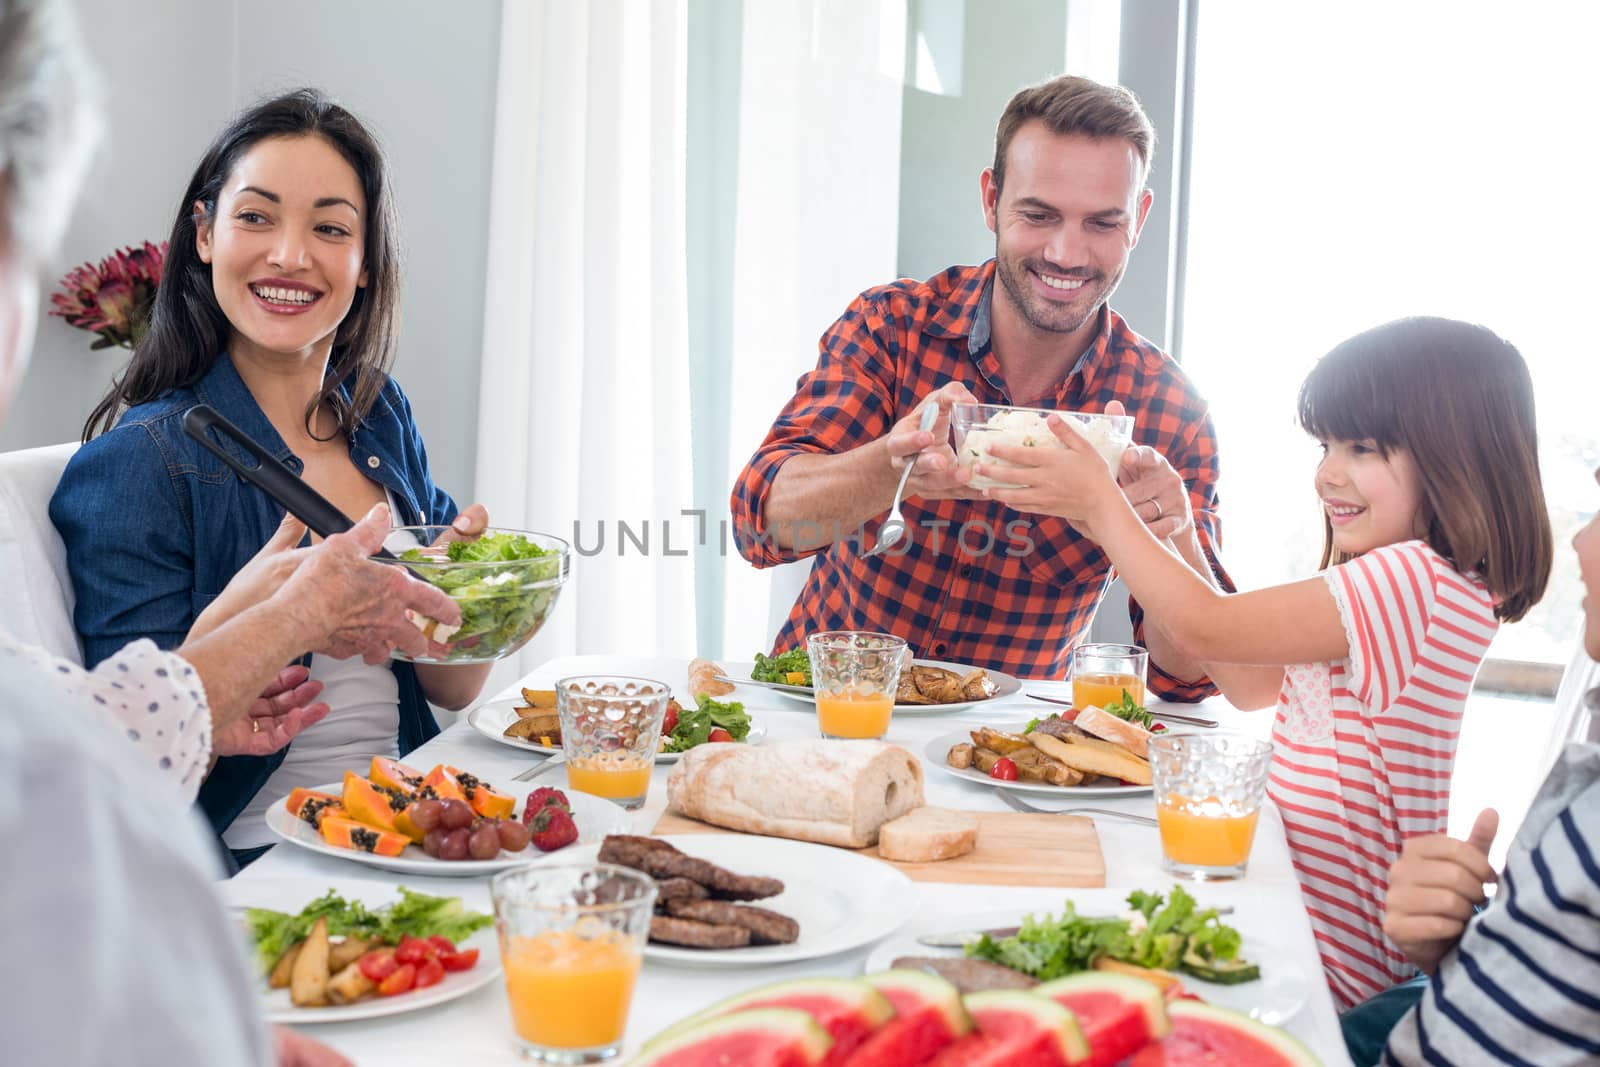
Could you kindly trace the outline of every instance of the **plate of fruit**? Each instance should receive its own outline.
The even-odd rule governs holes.
[[[299,847],[369,866],[402,873],[435,876],[474,876],[491,874],[577,843],[597,843],[608,834],[631,832],[631,818],[620,806],[589,794],[540,787],[521,802],[467,771],[441,764],[424,773],[391,759],[373,757],[367,777],[348,771],[342,783],[299,789],[269,807],[265,822],[276,835]]]

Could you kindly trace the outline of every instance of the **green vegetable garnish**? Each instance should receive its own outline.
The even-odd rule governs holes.
[[[355,936],[397,944],[403,934],[418,937],[441,935],[456,943],[494,922],[490,915],[465,910],[459,897],[437,897],[400,888],[401,900],[372,912],[359,902],[348,902],[333,889],[295,915],[264,909],[247,909],[246,916],[260,968],[267,972],[290,946],[307,936],[319,917],[325,918],[330,936]]]
[[[1035,717],[1027,723],[1022,732],[1025,735],[1032,732],[1044,720],[1039,717]]]
[[[760,653],[756,654],[754,667],[751,674],[752,680],[789,684],[788,673],[800,671],[804,676],[803,686],[812,686],[811,666],[808,653],[804,649],[796,648],[782,653],[775,657],[768,657]]]
[[[1128,918],[1079,916],[1069,900],[1060,918],[1025,916],[1017,936],[996,940],[986,936],[965,949],[968,956],[1006,965],[1043,981],[1093,968],[1095,961],[1104,957],[1147,968],[1188,970],[1197,974],[1211,965],[1236,961],[1242,940],[1238,931],[1221,923],[1215,909],[1198,910],[1194,899],[1181,887],[1175,885],[1168,896],[1136,890],[1126,898],[1130,909],[1144,916],[1145,926],[1136,932]]]
[[[701,693],[698,708],[680,710],[677,726],[667,737],[662,752],[681,752],[707,742],[713,727],[722,727],[738,742],[745,741],[750,729],[750,722],[741,702],[720,703]]]
[[[451,541],[445,550],[448,562],[464,564],[457,569],[442,563],[438,554],[412,548],[400,554],[402,561],[430,564],[413,570],[415,574],[442,589],[458,603],[462,613],[461,628],[449,638],[450,658],[485,658],[501,652],[519,637],[537,628],[550,609],[560,586],[551,581],[560,577],[560,552],[540,548],[522,535],[502,532],[486,534],[474,541]]]
[[[1123,689],[1119,700],[1105,705],[1104,710],[1125,720],[1141,726],[1148,730],[1154,723],[1154,719],[1146,709],[1135,701],[1127,689]]]

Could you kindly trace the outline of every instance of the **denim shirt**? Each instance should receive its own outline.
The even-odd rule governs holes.
[[[195,403],[209,404],[297,474],[304,469],[268,420],[225,353],[199,381],[128,410],[113,429],[82,446],[69,463],[50,502],[50,516],[64,542],[76,597],[75,620],[90,668],[131,641],[146,636],[168,650],[181,644],[195,619],[278,528],[285,510],[184,433],[181,415]],[[399,511],[397,524],[449,524],[459,510],[452,498],[432,481],[424,448],[405,395],[391,378],[367,416],[350,436],[350,457],[357,467],[392,493]],[[220,835],[284,760],[283,751],[267,757],[221,757],[199,792],[198,803]],[[398,748],[402,756],[439,732],[412,665],[392,660],[400,694]],[[235,443],[221,438],[224,448],[250,460]]]

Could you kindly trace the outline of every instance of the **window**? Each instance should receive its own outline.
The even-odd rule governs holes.
[[[1600,39],[1600,6],[1541,3],[1519,6],[1439,0],[1302,5],[1261,0],[1204,6],[1197,25],[1188,247],[1183,314],[1183,360],[1213,406],[1223,451],[1226,560],[1243,588],[1311,574],[1321,553],[1321,517],[1310,488],[1317,450],[1293,422],[1298,383],[1322,352],[1364,328],[1408,314],[1437,314],[1483,323],[1518,346],[1530,365],[1537,396],[1543,478],[1556,539],[1556,565],[1546,598],[1522,624],[1502,628],[1491,656],[1496,659],[1565,664],[1579,632],[1581,587],[1568,541],[1600,499],[1590,473],[1600,461],[1600,360],[1593,320],[1600,241],[1600,201],[1590,193],[1597,153],[1588,104],[1596,98],[1594,42]]]

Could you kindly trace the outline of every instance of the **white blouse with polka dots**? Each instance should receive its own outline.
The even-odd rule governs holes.
[[[212,751],[211,716],[200,677],[188,662],[175,653],[163,651],[148,639],[136,640],[99,664],[92,672],[37,647],[21,644],[0,630],[0,670],[9,659],[26,663],[58,680],[61,691],[99,709],[147,759],[150,765],[176,784],[192,802],[205,775]],[[53,694],[41,693],[35,709],[7,709],[13,713],[30,711],[41,714],[53,713],[64,705],[51,698]]]

